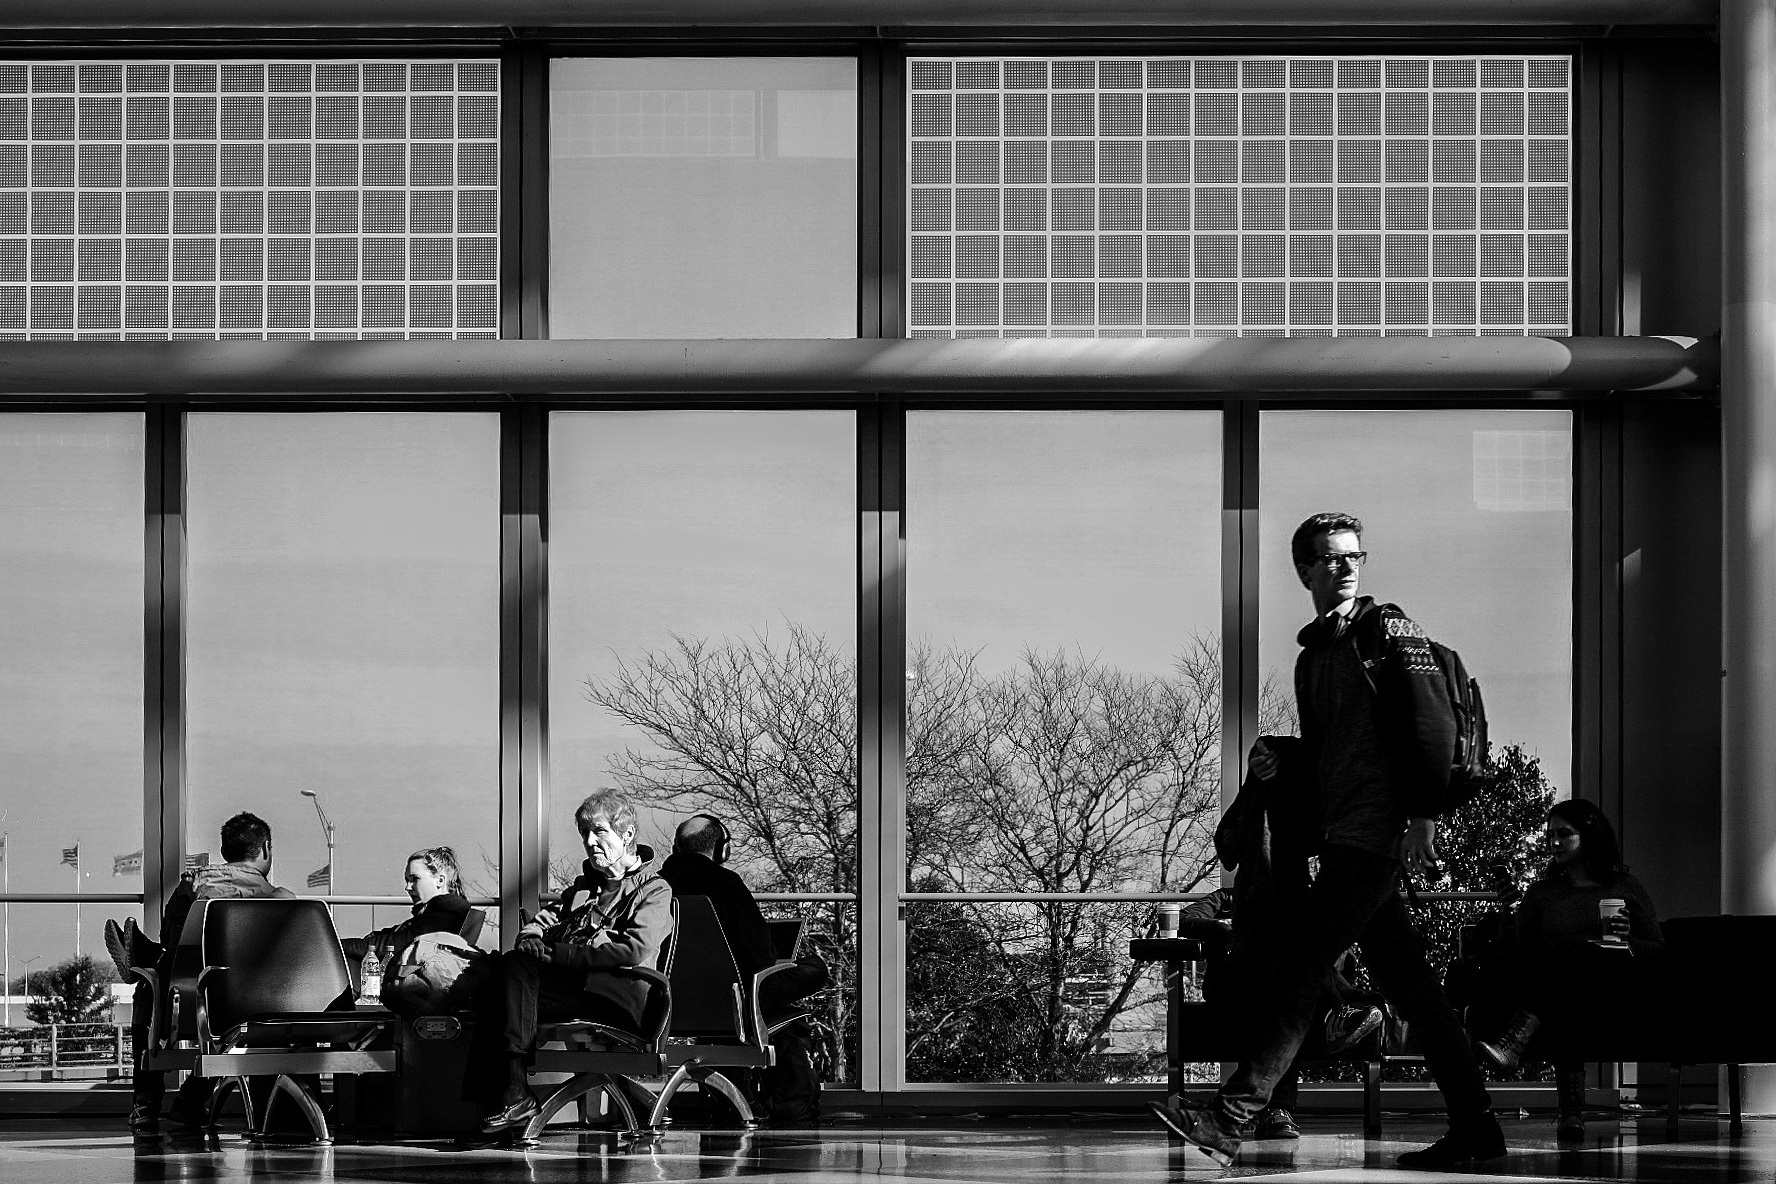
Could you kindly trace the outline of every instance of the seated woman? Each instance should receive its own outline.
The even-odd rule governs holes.
[[[462,934],[466,918],[473,909],[463,894],[460,871],[454,851],[449,845],[416,850],[408,858],[404,877],[407,893],[413,902],[412,915],[395,926],[376,930],[363,937],[342,939],[341,945],[348,959],[362,959],[371,948],[376,949],[385,966],[391,968],[399,964],[401,955],[418,936],[430,933]]]
[[[539,1112],[539,1103],[528,1087],[528,1065],[534,1058],[538,1022],[580,1019],[637,1031],[649,989],[643,981],[613,973],[618,967],[653,967],[672,929],[672,890],[652,866],[654,851],[636,842],[636,811],[632,800],[615,790],[599,790],[583,800],[574,817],[587,855],[582,875],[561,892],[559,904],[543,909],[520,930],[513,951],[481,960],[470,970],[476,981],[467,993],[474,999],[477,1018],[463,1086],[463,1098],[489,1110],[479,1132],[487,1139],[524,1126]]]
[[[1629,1002],[1648,958],[1663,952],[1663,938],[1652,899],[1621,862],[1619,842],[1611,824],[1594,802],[1573,799],[1558,803],[1548,812],[1545,835],[1551,864],[1526,891],[1503,935],[1505,955],[1494,985],[1515,1012],[1498,1038],[1476,1042],[1480,1056],[1502,1070],[1515,1070],[1533,1036],[1555,1065],[1559,1106],[1558,1137],[1562,1141],[1583,1140],[1583,1057],[1572,1041],[1613,1004]],[[1626,901],[1626,911],[1607,922],[1608,945],[1598,903],[1610,897]]]

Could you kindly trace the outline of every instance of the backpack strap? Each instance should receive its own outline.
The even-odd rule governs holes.
[[[1373,694],[1379,696],[1380,690],[1377,678],[1377,670],[1386,658],[1388,653],[1385,638],[1390,632],[1387,627],[1389,620],[1411,623],[1401,608],[1392,602],[1376,605],[1376,610],[1358,622],[1352,629],[1352,639],[1366,679]]]

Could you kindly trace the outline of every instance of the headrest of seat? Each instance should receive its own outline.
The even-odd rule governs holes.
[[[228,967],[228,972],[217,990],[206,988],[213,1030],[219,1031],[260,1014],[319,1012],[350,1004],[351,984],[332,919],[323,901],[298,899],[219,899],[210,901],[203,920],[203,965]]]

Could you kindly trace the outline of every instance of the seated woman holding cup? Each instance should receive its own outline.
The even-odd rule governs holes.
[[[1499,1036],[1476,1042],[1481,1057],[1503,1070],[1515,1070],[1533,1036],[1552,1055],[1559,1099],[1558,1137],[1564,1142],[1583,1139],[1583,1055],[1570,1047],[1573,1034],[1596,1020],[1603,1006],[1629,1000],[1646,958],[1662,952],[1664,943],[1653,902],[1638,880],[1625,870],[1614,828],[1596,804],[1580,798],[1557,803],[1547,814],[1545,836],[1551,863],[1524,894],[1504,935],[1506,954],[1495,987],[1515,1010]]]

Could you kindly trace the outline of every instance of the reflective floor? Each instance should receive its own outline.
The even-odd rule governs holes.
[[[91,1184],[132,1181],[282,1181],[420,1182],[686,1181],[732,1177],[811,1184],[848,1181],[1015,1184],[1170,1181],[1254,1177],[1339,1182],[1450,1179],[1625,1181],[1769,1181],[1776,1177],[1776,1120],[1747,1120],[1744,1135],[1733,1139],[1711,1118],[1686,1118],[1676,1139],[1668,1138],[1662,1117],[1623,1121],[1594,1117],[1587,1142],[1578,1149],[1556,1148],[1550,1117],[1510,1118],[1504,1124],[1513,1152],[1483,1169],[1451,1175],[1403,1171],[1392,1166],[1395,1155],[1440,1134],[1440,1121],[1389,1115],[1386,1139],[1369,1143],[1351,1132],[1356,1120],[1343,1116],[1306,1116],[1301,1141],[1248,1143],[1232,1167],[1223,1171],[1194,1149],[1172,1142],[1157,1125],[1129,1114],[888,1122],[842,1118],[810,1131],[729,1132],[678,1130],[647,1146],[620,1143],[603,1133],[563,1130],[529,1151],[456,1151],[442,1140],[373,1145],[250,1144],[236,1135],[136,1143],[119,1130],[116,1119],[0,1117],[0,1179],[10,1184]]]

